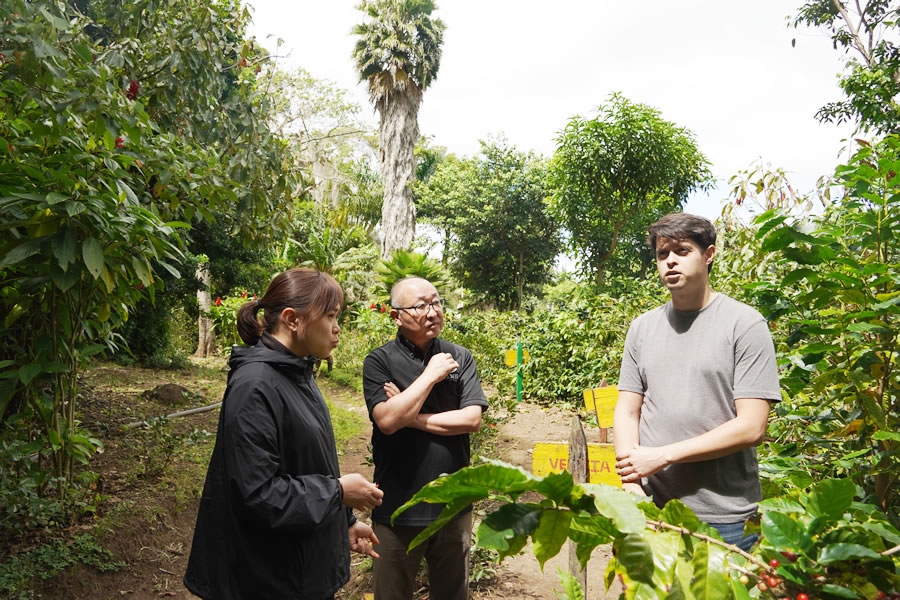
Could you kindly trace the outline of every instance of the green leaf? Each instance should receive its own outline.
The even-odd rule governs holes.
[[[0,261],[0,268],[14,265],[35,254],[39,253],[44,238],[28,239],[12,248]]]
[[[54,205],[60,202],[68,200],[70,196],[57,192],[51,192],[46,195],[45,201],[50,205]]]
[[[788,515],[777,512],[771,511],[763,514],[761,521],[761,531],[767,542],[776,548],[789,550],[798,549],[808,552],[812,547],[813,543],[806,533],[805,528]]]
[[[802,279],[807,278],[814,281],[817,277],[816,272],[811,269],[805,268],[798,268],[800,269],[795,269],[788,273],[782,280],[781,284],[785,287],[791,286]]]
[[[692,531],[695,531],[700,528],[700,520],[696,516],[691,509],[678,500],[671,500],[663,507],[660,517],[661,520],[672,525],[682,526]]]
[[[641,533],[645,529],[646,521],[644,515],[636,505],[637,499],[634,495],[615,487],[596,484],[581,484],[586,492],[595,498],[595,505],[598,512],[612,521],[618,530],[623,533]]]
[[[38,38],[34,39],[34,51],[35,57],[40,58],[52,57],[63,58],[64,56],[61,52],[42,39]]]
[[[95,279],[99,279],[102,274],[104,265],[104,253],[102,248],[99,243],[95,238],[91,237],[84,241],[82,245],[82,253],[85,264],[88,270]]]
[[[571,474],[566,471],[556,473],[551,473],[545,476],[535,485],[534,490],[540,493],[557,504],[561,504],[569,495],[572,491],[574,484]]]
[[[480,496],[474,496],[470,497],[463,496],[454,499],[446,504],[437,519],[433,521],[411,541],[408,550],[411,550],[421,544],[451,520],[461,511],[471,505],[473,502],[483,498]],[[394,515],[398,514],[395,511]]]
[[[12,360],[0,360],[0,369],[3,369],[9,366],[16,364],[16,361]]]
[[[900,441],[900,432],[895,432],[883,430],[879,430],[872,435],[872,439],[880,441],[883,440],[887,440]]]
[[[585,600],[584,592],[576,578],[570,573],[557,566],[558,574],[562,583],[564,596],[559,595],[554,589],[557,598],[569,600]]]
[[[873,559],[877,560],[883,558],[878,553],[865,546],[859,544],[847,543],[837,543],[826,545],[819,550],[818,561],[821,565],[827,565],[837,562],[855,559]]]
[[[60,290],[64,292],[70,289],[81,277],[81,270],[78,268],[70,268],[66,271],[63,271],[58,264],[53,264],[50,269],[50,276],[52,281]]]
[[[694,551],[691,561],[694,571],[694,579],[691,585],[691,591],[698,600],[718,600],[729,597],[730,585],[724,573],[725,550],[719,546],[703,542],[694,546]]]
[[[19,370],[19,379],[24,385],[28,385],[41,371],[41,366],[38,364],[32,363],[27,365],[23,365]]]
[[[142,256],[132,255],[132,265],[138,277],[143,285],[147,287],[151,286],[153,282],[153,278],[145,258]]]
[[[854,591],[845,587],[833,584],[825,584],[822,588],[823,592],[842,598],[854,599],[858,599],[859,595]]]
[[[483,547],[502,551],[509,549],[509,541],[513,538],[520,535],[531,535],[538,526],[542,509],[541,505],[533,504],[523,504],[511,503],[503,506],[486,517],[478,527],[478,544]]]
[[[57,260],[58,264],[63,271],[67,271],[68,265],[76,260],[75,256],[77,240],[74,231],[69,227],[65,227],[51,238],[51,243],[52,251]]]
[[[616,558],[631,580],[648,584],[652,584],[652,579],[654,568],[653,556],[651,548],[647,541],[640,534],[629,533],[616,544]]]
[[[568,538],[569,526],[572,516],[571,510],[564,510],[546,509],[541,513],[539,524],[532,537],[532,545],[535,556],[538,560],[542,570],[546,560],[558,554],[562,546]]]
[[[815,517],[822,517],[833,520],[837,520],[849,509],[855,495],[855,486],[851,479],[826,479],[814,485],[810,492],[807,504],[808,511]]]
[[[747,588],[741,583],[737,577],[734,577],[730,580],[731,588],[734,600],[751,600],[751,597],[749,593]]]

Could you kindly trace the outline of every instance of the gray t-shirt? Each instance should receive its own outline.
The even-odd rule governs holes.
[[[640,316],[632,322],[625,343],[618,389],[643,394],[639,435],[641,446],[656,447],[698,436],[735,417],[735,399],[756,398],[776,401],[781,399],[774,346],[765,320],[758,311],[719,292],[708,305],[699,311],[677,311],[670,302]],[[727,523],[745,520],[754,514],[761,492],[755,448],[748,448],[721,458],[697,462],[673,464],[641,482],[644,489],[660,507],[670,499],[680,499],[703,520],[710,523]]]

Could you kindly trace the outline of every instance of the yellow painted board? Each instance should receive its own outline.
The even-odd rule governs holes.
[[[612,444],[588,444],[588,475],[589,483],[601,483],[621,488],[621,481],[615,470],[615,452]],[[568,444],[564,443],[544,442],[535,443],[533,453],[532,472],[539,476],[545,476],[551,473],[567,470],[568,456]]]
[[[585,390],[583,394],[585,402],[585,406],[588,411],[594,411],[595,403],[599,421],[598,426],[603,427],[612,427],[613,423],[613,417],[618,395],[618,391],[616,386],[606,386]]]
[[[505,364],[508,366],[517,366],[517,350],[505,350]],[[530,356],[527,350],[523,349],[523,364],[528,362]]]
[[[374,600],[374,593],[364,593],[363,596],[364,600]]]

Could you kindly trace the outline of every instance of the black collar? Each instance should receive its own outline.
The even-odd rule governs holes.
[[[398,331],[396,338],[398,344],[410,357],[424,360],[438,352],[439,337],[434,339],[426,352],[423,352],[421,349],[406,338]]]

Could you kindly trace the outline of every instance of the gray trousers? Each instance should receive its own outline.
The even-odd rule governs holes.
[[[468,600],[468,588],[469,551],[472,525],[472,511],[448,523],[430,538],[407,554],[408,544],[426,527],[422,526],[400,526],[394,527],[374,522],[373,529],[380,542],[375,549],[380,556],[373,564],[375,587],[375,600],[412,600],[417,572],[423,556],[428,566],[430,600]]]

